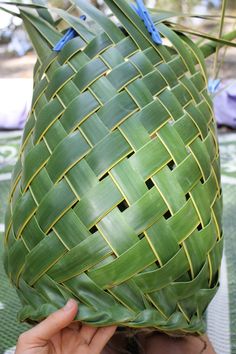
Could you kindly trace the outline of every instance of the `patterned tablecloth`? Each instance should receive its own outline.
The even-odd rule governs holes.
[[[236,218],[235,214],[236,206],[236,134],[224,134],[219,137],[220,142],[221,156],[222,175],[224,202],[224,227],[225,239],[224,256],[221,269],[221,286],[216,296],[210,305],[207,312],[207,323],[208,333],[218,354],[236,354],[236,247]],[[19,324],[16,320],[16,314],[20,305],[18,299],[14,290],[9,283],[5,275],[1,261],[2,257],[2,236],[0,246],[0,354],[9,354],[14,353],[15,344],[19,334],[29,327],[25,324]],[[21,132],[0,132],[0,237],[4,231],[4,211],[7,199],[10,182],[12,168],[16,161],[19,146],[21,139]]]

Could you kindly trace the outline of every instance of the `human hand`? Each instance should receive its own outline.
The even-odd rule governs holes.
[[[116,330],[116,326],[105,327],[101,328],[96,328],[85,325],[80,326],[79,322],[73,324],[72,322],[78,310],[78,306],[75,300],[69,300],[66,306],[52,314],[42,322],[20,336],[17,345],[15,354],[100,354],[103,349]]]

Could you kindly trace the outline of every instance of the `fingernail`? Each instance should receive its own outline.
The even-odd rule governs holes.
[[[64,310],[66,311],[70,311],[74,306],[75,301],[71,299],[66,303],[65,307],[64,305]]]

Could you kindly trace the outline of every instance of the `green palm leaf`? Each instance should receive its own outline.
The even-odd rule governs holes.
[[[219,170],[219,154],[212,103],[207,88],[207,75],[204,59],[222,45],[236,45],[231,42],[236,36],[235,31],[220,39],[194,30],[195,35],[209,39],[201,48],[185,34],[190,30],[169,21],[173,14],[154,14],[157,29],[168,44],[155,45],[143,22],[125,0],[104,0],[123,28],[119,27],[85,0],[75,0],[75,5],[95,23],[98,31],[93,31],[89,25],[68,12],[60,9],[48,9],[42,4],[17,4],[26,29],[35,48],[38,58],[34,71],[34,91],[31,110],[25,126],[19,157],[13,173],[6,216],[5,249],[5,268],[19,295],[23,306],[19,314],[20,320],[40,321],[73,296],[79,303],[78,320],[96,326],[115,324],[132,327],[148,327],[171,333],[204,333],[203,313],[218,289],[218,272],[221,260],[223,239],[221,222],[222,200]],[[78,33],[58,53],[52,50],[64,34],[59,29],[61,20]],[[54,23],[51,11],[59,17]]]

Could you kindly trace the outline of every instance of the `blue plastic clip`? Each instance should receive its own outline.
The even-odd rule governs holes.
[[[70,28],[54,47],[53,50],[53,51],[60,52],[67,42],[79,35],[78,34],[73,28]],[[83,15],[79,17],[81,18],[80,19],[85,21],[87,16]]]
[[[72,28],[70,28],[65,34],[54,47],[53,50],[57,52],[60,52],[67,42],[69,41],[78,35],[76,31]]]
[[[161,44],[163,43],[160,35],[154,24],[148,11],[143,2],[143,0],[136,0],[137,7],[136,8],[133,4],[132,7],[143,21],[148,31],[151,35],[153,41],[157,44]]]
[[[217,90],[221,82],[221,80],[219,79],[209,79],[208,85],[208,89],[210,93],[214,94]]]

